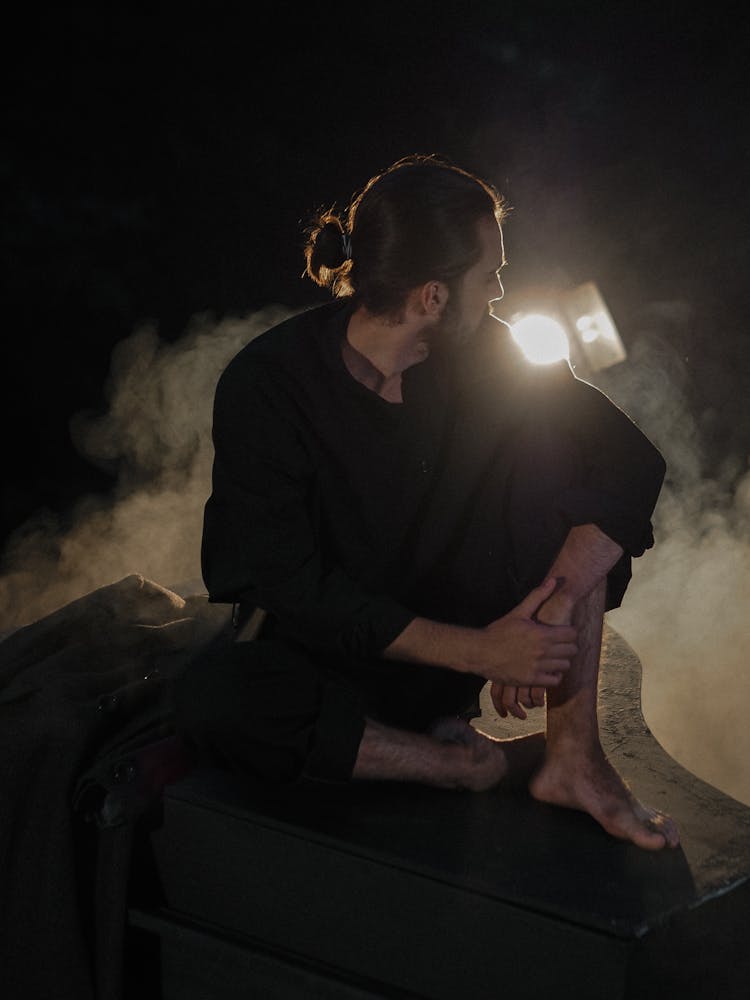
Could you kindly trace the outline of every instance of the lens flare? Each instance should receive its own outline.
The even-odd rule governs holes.
[[[532,314],[521,318],[511,324],[512,336],[530,362],[542,365],[569,359],[570,349],[568,339],[564,329],[560,323],[550,317],[539,314]]]

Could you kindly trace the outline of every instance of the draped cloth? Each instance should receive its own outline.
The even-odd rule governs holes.
[[[95,907],[96,858],[99,836],[97,824],[116,824],[124,818],[102,816],[102,806],[110,789],[134,777],[126,761],[139,751],[172,734],[171,684],[192,656],[228,628],[228,608],[209,605],[204,595],[187,598],[135,574],[91,592],[0,641],[0,962],[5,1000],[88,1000],[96,995],[96,926],[103,918]]]

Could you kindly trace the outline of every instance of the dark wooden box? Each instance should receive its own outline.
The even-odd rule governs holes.
[[[165,790],[163,819],[147,844],[162,896],[134,900],[130,913],[130,969],[148,945],[158,952],[158,971],[164,1000],[405,997],[441,1000],[564,997],[604,1000],[745,998],[750,995],[750,809],[696,778],[667,755],[650,733],[640,713],[640,663],[626,644],[609,630],[600,684],[600,717],[605,747],[636,793],[677,818],[684,838],[679,850],[650,853],[608,837],[589,816],[536,803],[524,792],[457,793],[387,783],[318,788],[271,797],[224,773],[201,769]],[[499,732],[500,722],[486,713],[480,724]]]

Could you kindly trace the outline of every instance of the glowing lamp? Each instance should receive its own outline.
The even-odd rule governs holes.
[[[594,282],[588,282],[565,292],[556,292],[550,312],[554,315],[520,312],[511,317],[509,324],[513,338],[520,347],[526,359],[535,364],[542,365],[568,360],[573,368],[590,373],[610,366],[626,359],[626,352],[612,318]],[[489,301],[490,314],[499,319],[503,319],[500,298]],[[544,297],[549,301],[549,293]]]
[[[540,314],[530,314],[522,317],[511,323],[511,331],[513,338],[521,348],[527,360],[540,365],[549,364],[569,359],[570,346],[563,326],[553,318]]]

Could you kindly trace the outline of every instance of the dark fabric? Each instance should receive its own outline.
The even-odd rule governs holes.
[[[6,638],[0,645],[0,961],[3,1000],[90,1000],[94,995],[94,924],[107,916],[95,913],[96,820],[107,791],[131,777],[127,761],[142,748],[173,732],[172,681],[196,652],[227,625],[227,609],[211,608],[204,596],[188,600],[135,574],[85,596]],[[104,933],[100,940],[116,943],[117,937]]]
[[[428,482],[421,463],[432,462],[438,434],[431,427],[415,437],[412,429],[416,419],[368,392],[346,373],[339,348],[347,311],[338,305],[311,312],[253,340],[226,369],[216,390],[213,430],[215,453],[212,494],[206,507],[203,552],[204,575],[212,601],[243,601],[265,607],[282,621],[285,635],[308,646],[358,657],[375,656],[401,632],[414,615],[393,596],[406,510],[414,510]]]
[[[181,686],[178,725],[217,760],[268,781],[292,781],[312,771],[319,777],[335,781],[350,775],[366,715],[406,728],[423,729],[440,714],[459,714],[478,693],[484,681],[448,670],[384,660],[379,654],[415,615],[479,628],[507,612],[542,580],[572,525],[594,522],[626,550],[608,580],[608,609],[619,605],[630,578],[630,560],[654,543],[650,520],[664,474],[664,460],[627,416],[599,391],[574,377],[567,363],[539,369],[522,362],[505,326],[492,320],[460,352],[436,353],[403,374],[403,404],[389,404],[351,378],[340,355],[350,307],[337,303],[298,316],[254,340],[230,363],[219,382],[215,399],[213,491],[204,511],[203,566],[211,600],[261,606],[271,613],[263,629],[267,643],[221,651],[194,664]],[[328,710],[334,696],[342,699],[338,713]]]
[[[558,516],[567,526],[593,521],[623,546],[629,559],[654,544],[650,520],[664,474],[664,460],[628,417],[599,391],[574,377],[567,363],[543,368],[522,363],[506,328],[492,319],[460,353],[434,355],[403,373],[403,404],[389,404],[354,380],[344,366],[340,348],[350,307],[339,302],[296,316],[252,341],[228,365],[217,386],[213,428],[215,452],[212,493],[204,512],[203,571],[211,600],[262,606],[277,619],[280,634],[307,647],[360,660],[376,658],[416,614],[462,624],[482,624],[475,609],[466,621],[457,619],[451,596],[461,588],[466,609],[485,605],[489,585],[480,573],[461,573],[449,560],[477,505],[519,458],[515,445],[525,426],[541,420],[576,444],[583,476],[554,500]],[[485,541],[496,553],[492,582],[497,599],[485,614],[502,615],[517,597],[499,518]]]
[[[176,723],[179,731],[194,744],[208,762],[244,774],[263,783],[278,784],[293,782],[304,775],[322,780],[338,781],[349,779],[365,724],[364,699],[355,689],[317,669],[304,652],[282,641],[266,640],[236,644],[228,640],[222,649],[213,648],[208,656],[197,657],[186,672],[176,691]]]
[[[469,675],[394,662],[386,663],[384,672],[364,662],[346,672],[327,669],[301,648],[282,640],[261,639],[252,643],[227,643],[221,648],[215,646],[205,655],[194,658],[176,688],[176,726],[179,733],[196,748],[205,763],[229,769],[266,785],[287,784],[307,780],[342,782],[350,779],[367,718],[421,732],[440,716],[470,711],[485,681]]]

